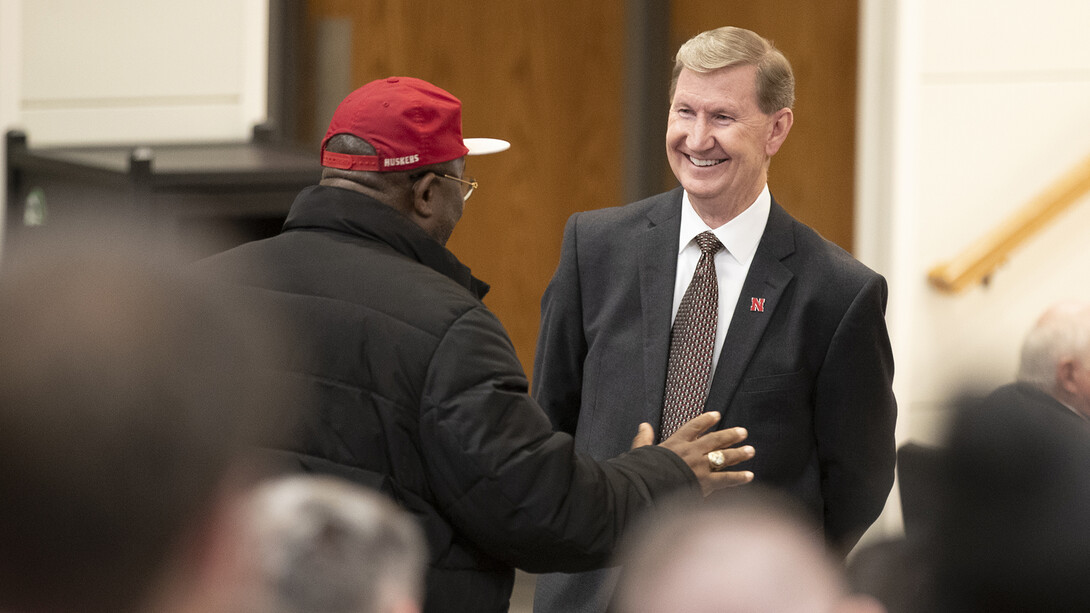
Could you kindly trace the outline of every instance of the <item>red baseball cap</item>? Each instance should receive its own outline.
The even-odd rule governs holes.
[[[461,102],[448,92],[426,81],[410,77],[390,77],[368,83],[348,95],[336,109],[323,142],[321,158],[323,166],[347,170],[376,171],[402,171],[449,161],[465,156],[500,152],[510,147],[507,141],[483,138],[462,139]],[[331,137],[338,134],[350,134],[366,140],[376,149],[377,155],[354,155],[331,152],[324,150]]]

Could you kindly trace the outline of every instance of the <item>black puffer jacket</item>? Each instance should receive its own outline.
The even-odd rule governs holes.
[[[197,272],[245,288],[246,296],[283,311],[296,327],[292,357],[276,367],[307,390],[304,422],[285,453],[306,470],[336,474],[384,490],[420,519],[429,540],[431,564],[427,581],[426,611],[506,612],[516,566],[532,572],[585,570],[605,564],[625,525],[657,498],[682,491],[699,500],[699,485],[680,457],[660,447],[645,447],[601,464],[575,453],[570,436],[553,432],[548,419],[527,394],[527,380],[508,337],[498,320],[479,300],[487,289],[455,257],[400,213],[359,193],[332,187],[312,187],[300,193],[279,236],[239,247],[196,264]]]

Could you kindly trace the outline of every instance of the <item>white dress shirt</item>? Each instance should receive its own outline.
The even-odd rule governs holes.
[[[718,317],[714,344],[712,369],[714,373],[729,325],[746,277],[769,216],[771,199],[767,184],[753,203],[735,218],[716,229],[709,228],[693,208],[687,194],[683,192],[679,244],[674,296],[671,322],[676,315],[685,292],[692,279],[701,254],[699,247],[694,239],[701,232],[712,231],[725,248],[715,255],[714,262],[718,283]]]

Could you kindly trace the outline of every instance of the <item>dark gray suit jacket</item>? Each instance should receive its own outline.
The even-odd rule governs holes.
[[[755,481],[789,493],[808,509],[833,546],[848,548],[880,513],[894,479],[896,405],[892,390],[893,360],[884,315],[887,291],[885,279],[792,217],[773,200],[768,222],[741,292],[705,405],[724,414],[719,427],[746,426],[756,457],[734,468],[753,470]],[[629,205],[574,214],[566,225],[560,264],[542,299],[542,319],[534,371],[534,394],[557,428],[575,435],[577,448],[603,460],[626,451],[641,421],[659,427],[664,391],[683,191],[679,188]],[[535,611],[601,610],[600,605],[583,609],[603,581],[600,574],[540,576]]]
[[[1043,415],[1055,418],[1061,423],[1075,427],[1086,427],[1085,421],[1081,416],[1048,393],[1027,383],[1017,382],[999,387],[986,397],[983,402],[988,406],[1002,406],[1040,412]]]

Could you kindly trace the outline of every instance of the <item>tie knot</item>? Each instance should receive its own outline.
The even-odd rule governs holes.
[[[709,231],[704,231],[696,236],[695,238],[702,253],[706,254],[713,255],[723,248],[723,245],[713,233]]]

